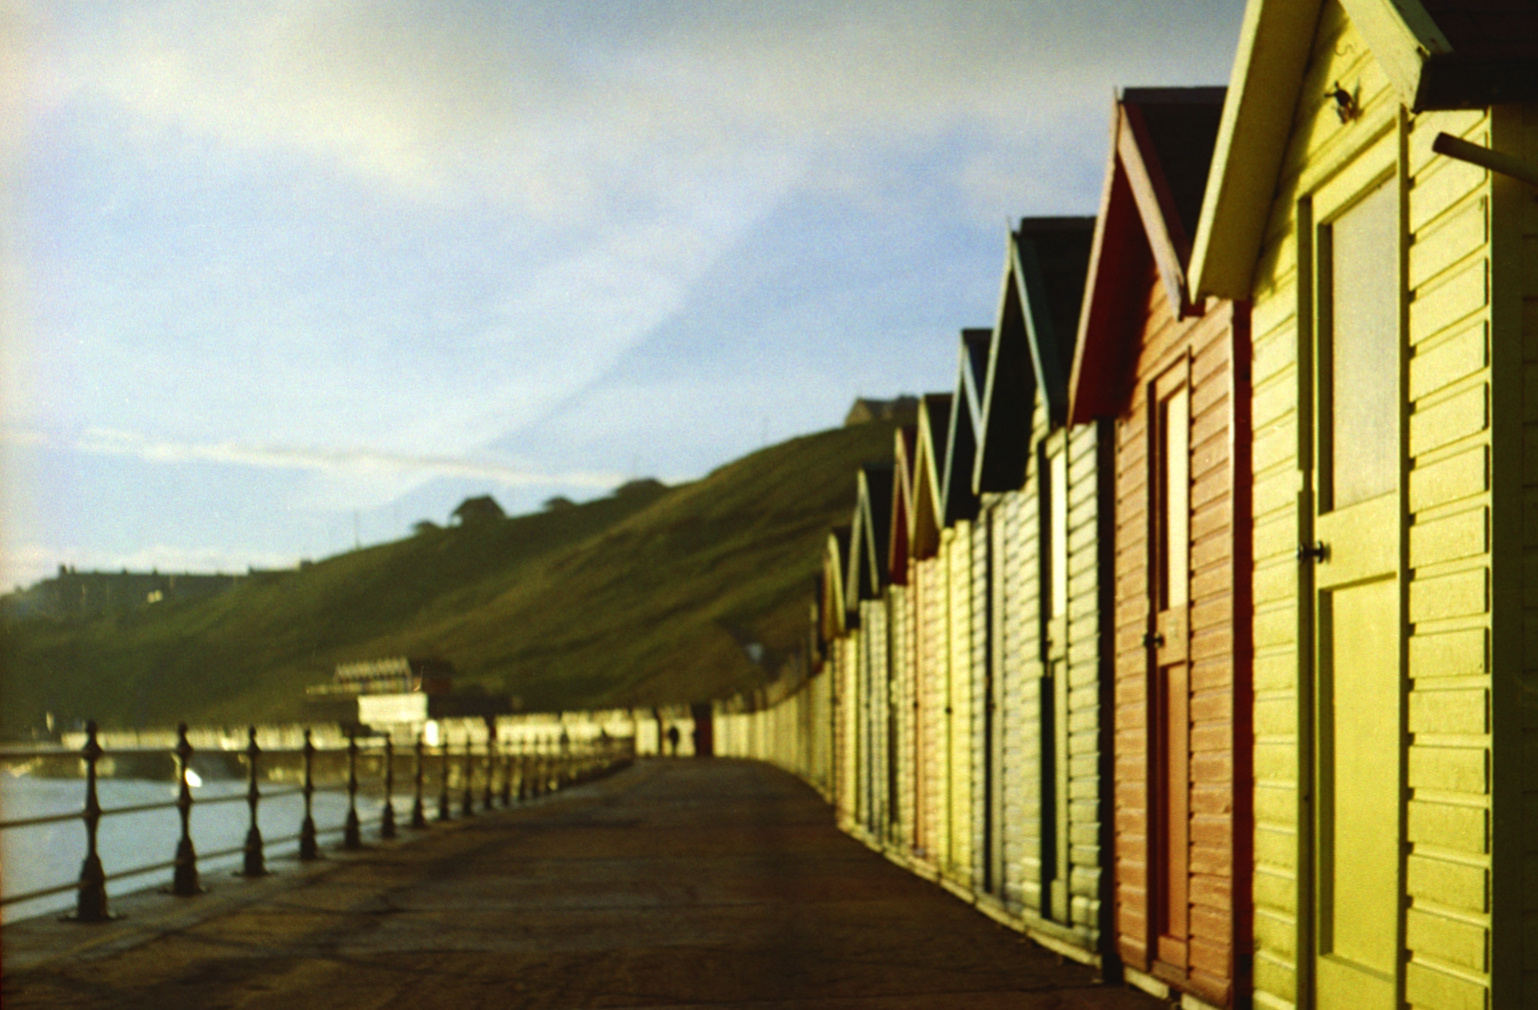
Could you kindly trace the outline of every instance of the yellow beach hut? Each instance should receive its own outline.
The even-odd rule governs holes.
[[[1538,1006],[1538,633],[1538,521],[1538,202],[1538,15],[1531,4],[1436,0],[1254,0],[1248,5],[1189,271],[1195,295],[1252,301],[1254,632],[1254,1002],[1257,1007],[1494,1008]]]
[[[916,743],[915,823],[917,839],[914,852],[916,867],[928,875],[936,875],[948,859],[949,846],[948,703],[950,653],[948,648],[949,580],[941,533],[943,510],[941,477],[944,472],[952,395],[929,393],[920,398],[914,459],[910,522],[910,592],[915,595],[916,633]]]

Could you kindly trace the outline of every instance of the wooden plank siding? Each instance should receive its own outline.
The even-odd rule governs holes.
[[[1520,763],[1509,759],[1498,766],[1501,803],[1519,803],[1521,841],[1498,854],[1519,866],[1520,902],[1509,915],[1520,916],[1521,1005],[1538,1005],[1538,884],[1538,769],[1538,208],[1530,190],[1523,191],[1508,180],[1491,180],[1493,194],[1503,207],[1520,206],[1523,210],[1497,216],[1507,226],[1491,237],[1499,243],[1503,262],[1513,262],[1514,268],[1502,276],[1512,276],[1520,293],[1520,305],[1497,304],[1503,339],[1520,332],[1522,387],[1520,406],[1522,461],[1522,628],[1521,681],[1501,687],[1497,709],[1516,715],[1496,722],[1497,734],[1520,734]],[[1538,108],[1530,105],[1517,109],[1501,109],[1492,124],[1500,146],[1532,162],[1538,159]],[[1478,904],[1463,897],[1489,881],[1479,879],[1482,867],[1428,867],[1427,887],[1441,885],[1436,895],[1427,894],[1427,904],[1438,898],[1458,909]],[[1461,369],[1476,370],[1479,364],[1478,329],[1473,337],[1463,337],[1462,355],[1450,339],[1442,352],[1464,362]],[[1477,670],[1477,641],[1464,645],[1458,665]],[[1455,163],[1441,169],[1476,178],[1481,172]],[[1513,736],[1501,735],[1504,751],[1514,750]],[[1514,820],[1504,815],[1499,822],[1509,832]],[[1508,792],[1504,779],[1516,779]],[[1502,579],[1496,584],[1504,589],[1509,583]]]
[[[948,765],[949,743],[947,710],[949,693],[948,602],[948,572],[943,544],[941,553],[915,564],[915,578],[920,596],[919,686],[923,797],[920,822],[923,833],[919,856],[937,874],[947,863],[949,858],[949,786]]]
[[[891,712],[893,777],[895,781],[893,831],[890,843],[902,855],[911,856],[917,846],[914,817],[916,765],[916,704],[915,681],[917,647],[914,608],[915,595],[906,584],[893,584],[888,590],[891,656]]]
[[[1087,951],[1103,953],[1106,930],[1106,873],[1110,784],[1107,780],[1109,733],[1108,599],[1104,577],[1111,539],[1109,521],[1112,488],[1107,425],[1089,424],[1067,428],[1068,560],[1067,732],[1067,822],[1058,828],[1067,835],[1069,862],[1066,873],[1070,898],[1069,930],[1073,941]]]
[[[1205,316],[1177,322],[1155,268],[1150,263],[1145,284],[1147,299],[1132,396],[1116,424],[1116,697],[1117,713],[1116,762],[1118,947],[1126,962],[1215,1004],[1231,1005],[1237,958],[1246,944],[1249,927],[1245,898],[1248,858],[1249,722],[1247,596],[1248,559],[1236,543],[1233,448],[1236,431],[1231,398],[1232,306],[1213,306]],[[1151,843],[1150,772],[1152,766],[1150,652],[1143,638],[1153,626],[1150,587],[1149,385],[1154,378],[1177,366],[1190,368],[1190,519],[1189,761],[1188,936],[1187,965],[1159,964],[1152,949],[1149,858],[1164,858]]]
[[[942,557],[946,558],[947,600],[948,693],[946,706],[948,801],[948,853],[943,865],[945,878],[964,890],[972,887],[973,744],[972,727],[972,564],[971,545],[973,522],[962,520],[942,531]]]
[[[1040,615],[1039,500],[1033,493],[1003,494],[1005,556],[1003,565],[1005,584],[1001,621],[1004,687],[1004,759],[1007,771],[1003,833],[1005,874],[1004,897],[1006,907],[1019,915],[1029,909],[1040,915],[1040,842],[1039,689],[1042,675]]]
[[[884,599],[869,599],[860,603],[862,655],[861,684],[862,697],[860,706],[863,737],[861,787],[866,794],[864,828],[871,843],[883,844],[887,836],[887,818],[889,808],[887,746],[887,711],[890,641],[888,636],[887,607]]]
[[[971,832],[971,859],[970,874],[974,890],[996,900],[1001,882],[994,880],[997,807],[994,790],[997,786],[998,767],[994,721],[999,712],[992,696],[991,655],[993,638],[992,583],[993,509],[984,507],[972,525],[970,569],[968,592],[972,631],[967,665],[971,703],[968,733],[970,741],[970,778],[973,784],[970,816]]]

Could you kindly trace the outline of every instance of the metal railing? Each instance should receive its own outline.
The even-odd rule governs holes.
[[[256,727],[249,727],[246,748],[235,753],[244,760],[246,791],[194,800],[189,774],[194,753],[185,722],[178,727],[176,745],[168,750],[174,760],[177,791],[175,800],[102,808],[98,794],[98,766],[103,758],[167,752],[160,749],[105,749],[99,744],[97,723],[87,723],[85,744],[76,754],[84,764],[85,802],[80,811],[0,821],[0,832],[79,820],[85,827],[86,854],[77,880],[16,894],[0,895],[0,907],[77,890],[74,922],[90,923],[110,920],[106,883],[171,869],[170,893],[187,898],[202,893],[198,863],[237,855],[242,856],[241,877],[266,876],[266,849],[296,841],[301,862],[321,858],[319,841],[322,836],[341,835],[341,850],[364,848],[357,803],[360,790],[377,785],[384,795],[377,826],[380,839],[397,838],[394,790],[397,755],[392,737],[349,737],[345,747],[317,748],[307,728],[301,748],[259,747]],[[466,732],[456,750],[446,735],[437,746],[438,784],[437,822],[454,819],[451,793],[458,793],[460,817],[475,816],[477,781],[483,812],[538,798],[628,765],[634,756],[634,739],[607,736],[586,740],[540,736],[504,741],[493,731],[479,744]],[[106,873],[98,850],[98,826],[103,817],[176,809],[181,828],[173,859]],[[240,802],[248,804],[249,827],[242,845],[198,854],[191,832],[191,813],[195,806]],[[264,840],[257,817],[261,800],[301,794],[304,814],[296,833]],[[419,733],[412,743],[413,802],[408,826],[419,831],[429,827],[423,800],[435,754]],[[312,813],[315,794],[346,790],[347,810],[343,823],[318,830]],[[280,756],[298,760],[303,774],[299,785],[262,788],[261,770]],[[345,776],[323,786],[315,784],[318,758],[344,758]],[[3,748],[0,759],[56,757],[69,751]]]

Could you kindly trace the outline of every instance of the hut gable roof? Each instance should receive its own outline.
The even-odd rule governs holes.
[[[895,433],[894,459],[889,526],[888,579],[893,584],[906,586],[911,528],[912,501],[914,490],[913,473],[917,439],[917,425],[900,427]]]
[[[1068,370],[1077,336],[1079,309],[1094,230],[1094,218],[1024,218],[1008,238],[998,311],[987,349],[983,395],[973,418],[978,445],[971,475],[973,493],[1013,490],[1024,482],[1035,397],[1041,395],[1054,422],[1060,422],[1066,414]]]
[[[1224,94],[1223,88],[1174,88],[1170,89],[1127,89],[1117,98],[1112,119],[1112,144],[1091,254],[1069,391],[1071,424],[1116,414],[1126,398],[1144,301],[1142,292],[1152,259],[1172,310],[1184,316],[1192,306],[1186,272],[1220,120]]]
[[[850,527],[837,527],[829,532],[825,545],[821,583],[822,595],[822,636],[825,641],[830,641],[843,635],[847,629],[847,611],[845,584],[847,561],[851,539]]]
[[[972,487],[972,476],[976,454],[977,423],[980,413],[980,392],[985,389],[987,352],[993,334],[987,329],[965,329],[961,335],[958,373],[955,391],[951,398],[951,410],[947,427],[945,460],[939,483],[941,506],[938,512],[941,526],[976,517],[978,501]]]
[[[894,470],[891,464],[873,464],[861,467],[857,474],[857,497],[852,526],[849,562],[849,574],[846,580],[847,606],[856,610],[860,601],[877,598],[888,582],[889,546],[889,530]]]
[[[1292,126],[1320,12],[1321,0],[1249,0],[1246,11],[1191,259],[1192,292],[1236,299],[1247,298]],[[1406,106],[1416,112],[1538,100],[1538,11],[1516,11],[1500,0],[1341,0],[1342,6]]]
[[[933,556],[939,545],[939,531],[943,524],[942,478],[945,471],[952,398],[952,393],[929,393],[921,397],[913,463],[912,508],[910,514],[910,551],[917,560]]]

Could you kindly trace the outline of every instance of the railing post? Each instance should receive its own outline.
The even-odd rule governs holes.
[[[463,788],[461,800],[461,811],[464,816],[474,816],[473,777],[473,743],[467,729],[463,759]]]
[[[500,797],[502,808],[508,808],[511,804],[511,798],[513,766],[513,756],[511,748],[505,745],[499,738],[498,743],[503,760],[503,768],[504,772]]]
[[[525,734],[519,739],[517,748],[518,778],[518,786],[517,797],[520,803],[530,798],[529,737]]]
[[[448,737],[445,732],[440,744],[441,784],[438,806],[438,821],[450,821],[452,816],[449,788],[450,765]]]
[[[172,893],[178,896],[192,896],[201,892],[195,849],[190,834],[190,813],[193,803],[188,776],[193,749],[187,737],[187,724],[183,722],[178,724],[178,742],[173,752],[178,760],[178,773],[179,787],[177,804],[180,820],[180,838],[176,849]]]
[[[246,752],[248,759],[248,782],[247,799],[249,811],[249,827],[244,846],[244,862],[242,874],[248,877],[266,876],[262,837],[258,824],[258,807],[260,796],[258,781],[258,761],[261,751],[256,741],[257,731],[253,724],[248,729],[248,745]]]
[[[386,734],[384,748],[385,752],[384,787],[385,795],[381,821],[380,836],[384,839],[392,839],[396,837],[395,815],[392,801],[394,780],[393,773],[393,738]]]
[[[349,807],[344,826],[343,848],[347,850],[356,850],[362,847],[359,821],[356,808],[356,800],[358,787],[357,770],[357,760],[358,750],[355,733],[350,733],[348,739],[348,780],[347,785]]]
[[[414,747],[415,756],[414,773],[414,796],[411,819],[411,828],[420,829],[427,827],[423,798],[424,773],[423,740],[421,732],[416,735]]]
[[[494,726],[489,725],[485,756],[486,770],[482,796],[482,807],[484,811],[492,811],[494,804],[494,785],[496,734]]]
[[[573,762],[571,743],[567,730],[563,724],[558,740],[557,775],[557,788],[564,788],[572,782]]]
[[[303,798],[304,802],[304,817],[301,826],[299,844],[299,858],[304,861],[320,859],[316,829],[312,812],[314,788],[313,771],[314,757],[316,749],[313,742],[311,729],[306,728],[304,732],[303,758],[304,766]]]
[[[75,921],[86,923],[102,922],[110,918],[105,889],[105,874],[97,849],[97,828],[102,813],[97,793],[97,763],[103,752],[97,740],[98,728],[95,720],[87,722],[87,740],[80,754],[86,763],[87,781],[83,820],[86,828],[87,852],[81,869]]]

